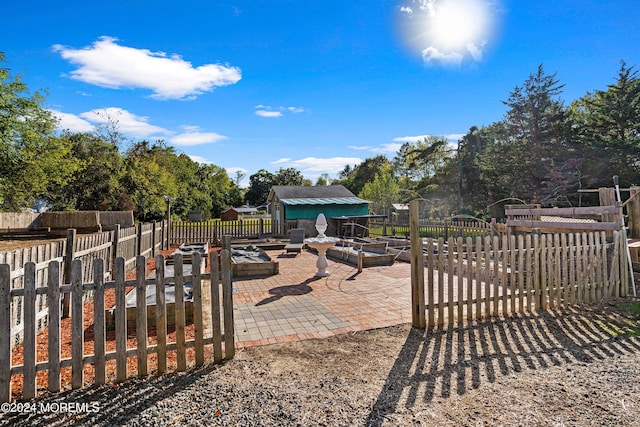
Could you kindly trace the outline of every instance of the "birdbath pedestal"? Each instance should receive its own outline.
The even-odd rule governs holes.
[[[328,266],[328,261],[326,255],[327,249],[335,245],[338,240],[337,238],[329,237],[325,237],[321,238],[318,237],[314,238],[310,238],[303,240],[308,246],[317,250],[318,252],[318,258],[316,263],[317,271],[315,275],[317,277],[325,277],[329,275],[329,274],[326,270]]]
[[[320,213],[317,218],[315,225],[315,227],[318,232],[318,236],[313,238],[304,239],[305,244],[312,248],[316,249],[318,252],[318,259],[316,263],[317,271],[315,275],[317,277],[327,277],[329,274],[326,270],[328,266],[328,262],[326,256],[327,249],[335,245],[339,239],[332,237],[327,237],[324,233],[326,230],[328,225],[325,217],[323,213]]]

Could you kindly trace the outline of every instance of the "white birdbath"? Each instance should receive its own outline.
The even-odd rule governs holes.
[[[326,270],[328,266],[328,262],[326,256],[327,249],[335,245],[339,240],[338,238],[328,237],[324,234],[327,228],[327,222],[324,214],[320,213],[317,218],[315,226],[318,233],[318,237],[304,239],[305,244],[312,248],[316,249],[318,252],[318,259],[316,263],[317,271],[315,275],[317,277],[327,277],[329,274]]]

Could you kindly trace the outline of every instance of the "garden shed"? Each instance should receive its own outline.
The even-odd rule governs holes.
[[[238,220],[240,216],[249,215],[256,215],[258,211],[256,207],[239,207],[235,208],[228,208],[222,211],[220,215],[221,220],[226,221]]]
[[[273,186],[269,193],[268,200],[272,207],[271,216],[274,223],[274,229],[282,235],[286,235],[289,228],[305,228],[307,236],[312,236],[316,234],[315,227],[315,221],[319,213],[323,213],[328,220],[329,224],[327,234],[335,236],[336,224],[330,218],[339,217],[365,215],[369,214],[369,202],[359,198],[342,185],[332,185],[330,186]]]

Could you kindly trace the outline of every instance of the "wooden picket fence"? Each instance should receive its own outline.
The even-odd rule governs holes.
[[[11,273],[9,265],[0,264],[0,402],[9,402],[12,396],[11,378],[22,374],[24,382],[22,399],[32,399],[37,393],[36,372],[47,371],[47,387],[50,392],[58,392],[62,389],[61,368],[72,367],[71,388],[76,389],[85,386],[84,365],[94,365],[95,385],[105,384],[107,380],[107,362],[115,359],[115,378],[119,383],[127,378],[127,358],[137,358],[137,376],[147,376],[149,371],[148,360],[153,353],[157,358],[156,369],[159,374],[167,372],[167,351],[176,351],[177,371],[187,370],[187,349],[194,348],[196,366],[202,366],[205,360],[205,347],[211,344],[213,361],[218,364],[224,359],[231,359],[235,354],[230,252],[223,249],[219,262],[217,252],[211,252],[209,260],[211,273],[203,273],[203,261],[198,253],[193,256],[192,275],[183,275],[182,256],[175,256],[174,277],[165,277],[165,261],[162,255],[156,256],[156,274],[154,279],[145,278],[146,258],[140,255],[136,261],[136,279],[125,280],[125,258],[116,258],[113,282],[104,280],[105,262],[101,258],[93,261],[94,278],[91,283],[82,282],[82,260],[72,261],[70,283],[61,283],[61,265],[59,261],[51,261],[48,266],[46,286],[36,286],[36,263],[30,262],[24,266],[24,288],[11,289]],[[23,301],[24,319],[23,363],[19,365],[12,365],[13,346],[10,318],[12,302],[17,297]],[[37,346],[36,301],[38,295],[45,295],[48,301],[48,361],[38,361]],[[71,357],[61,358],[60,300],[65,291],[72,294],[72,340]],[[90,290],[94,294],[93,326],[94,330],[93,354],[86,354],[84,342],[85,330],[83,312],[83,295]],[[105,292],[115,288],[115,350],[107,351],[107,341],[105,311]],[[126,292],[130,287],[136,298],[135,316],[136,348],[127,348],[127,325]],[[146,294],[149,285],[155,286],[156,297],[155,316],[155,344],[148,345],[148,332]],[[185,311],[184,288],[186,282],[192,282],[194,339],[185,339]],[[166,287],[169,283],[175,286],[174,313],[168,313],[166,298]],[[175,342],[167,342],[167,317],[172,314],[175,320]],[[209,280],[209,305],[203,295],[205,280]]]
[[[252,219],[229,221],[212,220],[205,222],[199,222],[177,221],[171,223],[171,244],[180,244],[202,242],[208,242],[212,244],[221,240],[223,236],[227,235],[237,239],[246,238],[261,238],[274,235],[274,231],[271,219],[260,219]]]
[[[423,273],[426,277],[420,275],[420,266],[412,271],[413,326],[424,327],[470,319],[488,318],[502,314],[521,313],[596,302],[605,298],[627,296],[629,280],[629,271],[623,234],[615,230],[609,243],[605,232],[555,234],[483,237],[471,238],[427,239],[425,245],[427,256],[412,257],[412,262],[423,263]]]
[[[105,278],[110,278],[114,267],[114,260],[118,257],[125,257],[125,269],[129,271],[134,268],[137,255],[154,256],[167,245],[168,229],[166,221],[141,224],[134,227],[121,228],[117,225],[113,230],[79,236],[73,229],[68,230],[66,239],[22,249],[0,253],[0,264],[9,264],[11,272],[11,289],[19,289],[24,287],[24,265],[30,261],[36,264],[36,286],[44,286],[47,276],[48,266],[51,261],[62,262],[63,280],[69,284],[71,263],[65,263],[67,259],[71,260],[78,259],[82,261],[83,269],[83,282],[90,282],[94,278],[93,263],[94,259],[103,259],[105,267]],[[21,342],[23,327],[22,323],[23,311],[22,300],[17,298],[12,302],[11,323],[14,341]],[[40,329],[46,325],[47,313],[46,295],[38,293],[36,318]],[[69,316],[70,296],[67,292],[63,297],[62,316]],[[91,292],[85,293],[85,299],[90,298]]]

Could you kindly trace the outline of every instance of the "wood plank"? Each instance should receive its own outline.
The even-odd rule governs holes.
[[[182,254],[176,254],[174,258],[174,268],[175,276],[174,280],[175,286],[175,304],[174,302],[175,314],[176,350],[177,370],[181,372],[186,370],[187,365],[186,361],[185,340],[185,317],[184,294],[183,258]],[[198,307],[194,304],[194,313],[198,311]]]
[[[224,323],[225,353],[225,359],[229,360],[234,357],[235,353],[234,323],[233,314],[233,299],[232,292],[231,269],[231,259],[229,250],[223,250],[221,254],[222,269],[223,299]]]
[[[507,288],[507,284],[509,279],[508,274],[508,256],[509,240],[510,236],[502,235],[501,251],[495,250],[496,255],[494,259],[499,260],[500,267],[498,276],[496,276],[494,290],[495,294],[494,297],[501,306],[502,313],[508,313],[507,304],[508,299]],[[501,310],[496,308],[498,314]]]
[[[214,363],[218,363],[222,362],[222,332],[221,321],[220,298],[220,285],[218,251],[212,251],[209,255],[209,263],[211,274],[210,282],[211,292],[212,333],[213,343],[213,353]],[[196,280],[196,276],[194,274],[194,281]]]
[[[425,304],[426,310],[428,311],[427,320],[427,327],[434,326],[435,318],[435,299],[434,301],[435,294],[434,271],[434,257],[435,259],[433,239],[429,238],[427,241],[427,288]]]
[[[508,219],[505,224],[509,227],[517,227],[540,228],[546,230],[619,230],[621,226],[619,222],[597,222],[593,223],[579,222],[564,222],[546,221],[524,220],[516,220]]]
[[[419,231],[419,201],[412,201],[410,204],[410,231],[411,253],[411,271],[412,325],[416,328],[426,328],[426,323],[425,312],[424,265],[423,246]]]
[[[619,285],[619,254],[620,250],[619,239],[619,234],[614,232],[613,235],[613,245],[612,264],[611,269],[609,273],[609,296],[620,296],[617,290]]]
[[[570,233],[567,235],[568,239],[568,256],[569,278],[568,283],[569,287],[568,294],[568,301],[569,305],[576,305],[576,244],[574,238],[574,234]]]
[[[12,347],[11,326],[11,291],[10,266],[7,264],[0,264],[0,402],[10,402],[12,390],[11,383],[11,359]]]
[[[487,275],[491,275],[491,270],[487,261],[493,258],[493,279],[489,279],[493,286],[486,286],[486,294],[485,313],[488,317],[492,312],[494,316],[499,314],[499,308],[500,266],[501,262],[500,239],[497,235],[492,237],[485,237],[485,246],[489,252],[489,247],[492,247],[491,253],[494,255],[489,256],[487,251],[487,259],[485,259]],[[490,295],[490,289],[493,289],[493,296]],[[492,304],[492,310],[490,310],[490,304]],[[503,250],[507,250],[505,246]],[[492,245],[489,244],[492,240]]]
[[[518,274],[517,272],[518,280],[518,309],[519,313],[524,313],[525,311],[524,303],[525,285],[524,270],[525,272],[525,259],[526,251],[524,245],[524,237],[520,234],[517,239],[517,243],[518,247],[517,256]]]
[[[114,266],[115,286],[115,327],[116,349],[116,382],[121,382],[126,380],[127,376],[127,359],[126,355],[127,343],[127,325],[126,302],[125,270],[123,258],[117,258]]]
[[[84,365],[83,361],[84,353],[84,333],[83,310],[82,268],[82,260],[73,260],[71,264],[71,280],[72,290],[71,294],[72,338],[72,388],[77,389],[83,387],[84,383]]]
[[[202,259],[200,253],[195,253],[192,262],[192,275],[193,312],[195,347],[195,362],[196,366],[202,366],[204,363],[204,325],[203,312],[202,289]],[[213,270],[211,270],[211,274],[213,275]],[[213,303],[213,295],[212,297],[212,305]]]
[[[483,268],[482,264],[483,256],[482,237],[476,237],[476,271],[475,290],[476,292],[474,316],[475,319],[480,319],[482,316],[482,292],[483,280],[487,280],[483,274]]]
[[[532,238],[531,234],[527,234],[525,237],[526,255],[525,261],[526,267],[526,279],[525,283],[526,293],[526,309],[529,313],[533,311],[533,303],[534,289],[533,278],[536,273],[533,262],[533,245]]]
[[[534,251],[534,259],[533,263],[534,267],[533,269],[534,277],[533,284],[534,282],[534,296],[533,294],[535,310],[540,310],[541,280],[542,275],[541,266],[541,239],[539,235],[533,235]]]
[[[448,322],[449,325],[453,325],[454,321],[454,291],[453,293],[454,285],[454,260],[455,256],[454,247],[454,238],[449,236],[448,242],[447,265],[447,299],[446,297],[448,312],[447,310]]]
[[[136,292],[136,345],[137,369],[139,378],[148,374],[148,357],[147,352],[148,338],[148,334],[146,294],[147,289],[146,276],[146,259],[143,255],[136,258],[136,282],[135,286]]]
[[[562,288],[563,284],[561,280],[561,264],[562,248],[560,242],[560,237],[557,233],[553,235],[554,240],[553,242],[554,250],[553,248],[554,260],[554,277],[553,300],[553,307],[558,307],[561,302]]]
[[[466,240],[467,266],[466,277],[467,275],[466,286],[466,299],[467,305],[466,316],[468,320],[472,320],[473,294],[474,283],[473,276],[474,278],[473,260],[474,256],[473,251],[473,237],[467,237]]]
[[[444,277],[445,261],[444,244],[444,240],[441,236],[438,240],[438,253],[437,260],[438,280],[437,284],[438,304],[438,314],[436,324],[441,325],[443,324],[444,316]]]
[[[465,275],[464,264],[464,250],[463,237],[457,237],[456,247],[458,256],[457,259],[458,268],[457,273],[457,298],[455,303],[457,307],[457,319],[459,324],[463,323],[464,295],[464,279]]]
[[[573,217],[583,215],[594,215],[615,214],[619,214],[619,206],[610,206],[581,207],[557,208],[539,208],[517,209],[505,209],[505,215],[508,216],[514,215],[518,216],[523,215],[540,216],[538,215],[559,216],[566,216]]]
[[[48,317],[49,322],[48,327],[48,390],[54,393],[59,392],[61,388],[60,363],[61,355],[60,332],[60,292],[61,270],[59,261],[52,261],[48,266],[47,295]]]
[[[516,304],[516,289],[518,285],[516,268],[517,264],[516,260],[516,256],[519,247],[516,247],[516,236],[512,234],[510,238],[509,271],[509,288],[508,286],[509,294],[509,313],[517,313]]]
[[[36,271],[34,262],[27,262],[25,265],[24,287],[25,293],[23,301],[23,322],[24,326],[23,335],[23,364],[24,368],[23,375],[23,399],[32,399],[36,393],[36,373],[35,369],[36,361],[36,331],[37,327],[36,322],[36,295],[35,291],[36,285],[35,281]]]
[[[568,278],[569,255],[567,244],[567,233],[560,234],[560,252],[561,256],[559,261],[560,279],[559,290],[560,288],[560,294],[559,298],[562,298],[557,302],[562,304],[562,306],[566,308],[568,305],[569,277]]]
[[[605,233],[601,233],[601,243],[602,241],[601,249],[602,271],[602,293],[601,297],[607,297],[609,294],[608,271],[608,255],[606,235]]]
[[[585,278],[584,275],[585,269],[584,271],[583,245],[582,236],[580,233],[576,233],[576,299],[576,304],[583,304],[583,294]]]
[[[167,348],[167,333],[166,310],[165,287],[165,263],[164,258],[161,254],[155,257],[156,275],[156,326],[157,348],[157,368],[159,374],[165,373],[167,369]]]
[[[106,347],[105,307],[104,296],[104,259],[96,259],[94,262],[94,282],[95,286],[94,295],[94,333],[95,379],[94,381],[96,385],[102,385],[106,383],[106,361],[105,357]]]

